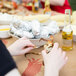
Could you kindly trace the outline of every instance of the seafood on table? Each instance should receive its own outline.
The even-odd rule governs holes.
[[[30,39],[36,39],[45,38],[45,39],[49,38],[50,35],[53,35],[59,32],[60,30],[55,21],[49,21],[51,22],[47,25],[42,25],[42,23],[41,23],[37,20],[28,21],[24,21],[17,19],[13,19],[13,20],[10,25],[11,30],[10,31],[12,34],[18,37],[22,37],[25,36]]]

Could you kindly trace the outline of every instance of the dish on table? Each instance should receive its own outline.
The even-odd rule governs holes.
[[[37,47],[39,47],[45,44],[47,42],[43,40],[39,40],[42,38],[47,39],[49,39],[50,35],[53,35],[59,32],[60,31],[58,26],[57,26],[56,22],[52,21],[48,24],[43,24],[42,26],[42,22],[41,24],[38,20],[27,21],[23,21],[17,20],[14,19],[10,26],[11,30],[10,28],[10,34],[15,37],[17,38],[21,38],[21,37],[25,36],[31,40]],[[14,20],[15,20],[15,21],[14,22]]]
[[[9,32],[10,30],[10,26],[6,25],[2,25],[1,27],[0,25],[0,38],[9,38],[10,36]]]

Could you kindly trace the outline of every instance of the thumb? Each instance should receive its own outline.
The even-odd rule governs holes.
[[[58,43],[54,43],[54,45],[51,51],[52,53],[52,51],[56,51],[57,48],[58,50],[59,44]]]
[[[45,59],[46,55],[47,55],[46,50],[43,50],[42,53],[43,58]]]

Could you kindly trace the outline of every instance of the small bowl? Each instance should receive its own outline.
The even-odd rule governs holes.
[[[6,25],[2,25],[1,27],[0,25],[0,38],[9,38],[10,36],[9,32],[10,30],[10,26]]]

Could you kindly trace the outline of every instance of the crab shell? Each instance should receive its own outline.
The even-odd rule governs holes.
[[[47,52],[48,54],[50,52],[53,46],[53,43],[50,41],[49,40],[45,46],[44,44],[44,48]]]

